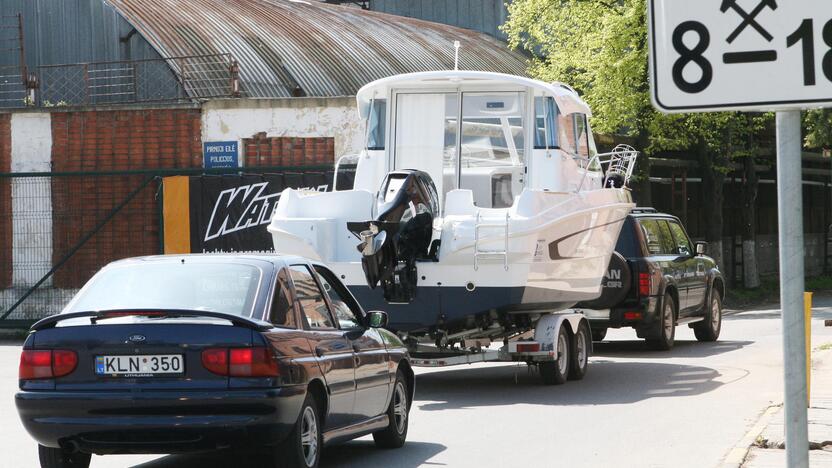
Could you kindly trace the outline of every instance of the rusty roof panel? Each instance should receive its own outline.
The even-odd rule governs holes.
[[[165,57],[226,53],[231,53],[240,64],[240,76],[244,94],[250,97],[323,96],[353,96],[361,86],[377,79],[401,73],[446,69],[452,69],[454,57],[453,40],[461,41],[460,69],[488,71],[526,75],[526,56],[508,49],[505,43],[478,32],[425,21],[312,1],[294,0],[106,0]]]

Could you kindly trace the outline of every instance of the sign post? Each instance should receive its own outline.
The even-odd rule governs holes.
[[[808,468],[807,387],[805,321],[803,309],[804,272],[804,254],[801,141],[801,109],[829,106],[832,102],[832,2],[825,0],[752,0],[741,2],[737,0],[648,0],[649,26],[651,98],[655,107],[664,112],[749,111],[777,111],[777,176],[780,285],[783,333],[786,448],[788,468]]]
[[[784,369],[784,400],[787,467],[808,468],[807,375],[806,371],[805,322],[803,309],[804,277],[804,247],[802,198],[801,115],[800,110],[777,112],[777,124],[777,181],[780,288],[783,335]]]

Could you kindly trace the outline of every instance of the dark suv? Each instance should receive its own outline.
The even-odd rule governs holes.
[[[679,219],[651,208],[635,208],[625,221],[606,276],[603,281],[602,294],[598,299],[575,306],[583,310],[590,322],[594,341],[602,341],[608,328],[633,327],[639,338],[645,338],[651,348],[668,351],[674,345],[675,325],[688,324],[693,330],[698,341],[717,341],[721,328],[722,304],[725,294],[725,282],[714,260],[704,254],[706,242],[692,243]]]

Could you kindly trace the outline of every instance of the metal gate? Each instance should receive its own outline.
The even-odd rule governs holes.
[[[105,264],[121,258],[163,253],[161,188],[163,177],[175,175],[203,175],[242,174],[226,170],[210,171],[194,169],[49,173],[0,173],[0,238],[0,328],[25,328],[38,319],[59,312],[86,281]],[[308,174],[331,181],[333,166],[247,168],[245,175],[273,176],[284,174],[289,181],[291,175]]]

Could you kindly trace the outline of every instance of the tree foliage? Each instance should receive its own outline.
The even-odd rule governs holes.
[[[722,160],[731,159],[748,140],[748,134],[757,130],[770,116],[764,115],[751,122],[744,114],[728,113],[665,115],[655,111],[651,104],[649,87],[646,2],[642,0],[514,0],[509,6],[509,19],[503,28],[511,46],[532,52],[530,71],[533,76],[546,81],[563,81],[578,89],[593,110],[592,124],[595,130],[604,133],[623,133],[640,138],[641,150],[650,155],[660,151],[682,151],[700,147],[716,154],[717,170],[727,170]]]
[[[806,112],[804,117],[805,135],[804,143],[807,148],[814,149],[828,149],[832,148],[832,109],[817,109]]]

